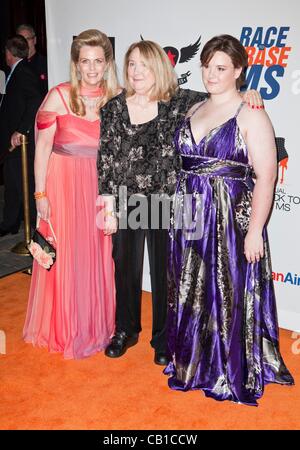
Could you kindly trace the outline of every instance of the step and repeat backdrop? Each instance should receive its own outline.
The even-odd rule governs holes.
[[[275,133],[288,155],[280,164],[273,211],[269,226],[274,282],[276,291],[279,323],[282,328],[300,331],[300,178],[299,174],[300,162],[299,126],[300,108],[300,8],[298,0],[288,0],[284,3],[280,0],[253,0],[247,4],[238,0],[216,1],[212,4],[198,0],[112,0],[108,2],[103,0],[46,0],[49,87],[69,79],[69,55],[72,38],[87,28],[97,28],[106,33],[113,42],[120,81],[122,76],[123,57],[130,44],[143,38],[156,41],[165,49],[178,75],[178,81],[182,88],[204,90],[201,79],[199,56],[205,42],[217,34],[231,34],[238,38],[246,48],[249,56],[247,79],[248,87],[259,91],[273,123]],[[148,258],[144,258],[144,290],[150,290]]]

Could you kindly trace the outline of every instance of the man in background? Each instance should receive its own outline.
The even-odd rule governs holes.
[[[22,36],[16,35],[6,41],[5,50],[5,58],[10,71],[6,80],[5,91],[0,103],[0,151],[1,159],[5,161],[3,167],[4,189],[4,200],[3,221],[0,225],[0,237],[10,233],[14,234],[18,232],[23,215],[23,199],[21,154],[20,147],[22,135],[26,135],[28,139],[28,165],[30,208],[31,220],[34,224],[36,215],[35,202],[33,197],[34,189],[34,123],[36,112],[42,100],[37,77],[30,68],[27,62],[29,47],[26,39]]]
[[[30,25],[26,24],[23,24],[17,27],[16,34],[22,35],[27,41],[29,48],[28,58],[27,59],[29,64],[32,69],[36,74],[39,80],[39,85],[41,94],[43,99],[47,93],[48,89],[47,61],[46,57],[37,52],[36,47],[37,40],[34,28]]]

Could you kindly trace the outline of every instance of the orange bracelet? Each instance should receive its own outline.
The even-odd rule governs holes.
[[[46,197],[46,192],[42,191],[43,192],[35,192],[34,195],[35,200],[36,200]]]

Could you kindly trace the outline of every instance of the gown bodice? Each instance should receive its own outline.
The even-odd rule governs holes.
[[[230,160],[246,164],[249,164],[247,147],[237,122],[237,117],[244,103],[241,103],[235,115],[223,123],[213,128],[202,138],[198,144],[195,141],[191,127],[191,118],[198,108],[194,112],[191,116],[186,117],[183,121],[181,126],[177,130],[175,136],[175,145],[181,156],[196,156],[208,158],[216,158],[224,160]],[[203,102],[198,106],[200,107],[206,102]]]
[[[99,119],[92,121],[87,120],[83,117],[74,115],[69,108],[62,93],[62,89],[69,89],[69,83],[63,83],[53,88],[59,93],[66,110],[66,114],[59,114],[56,112],[43,110],[43,104],[38,112],[36,120],[36,125],[38,130],[48,128],[56,122],[56,129],[53,142],[53,151],[56,153],[72,156],[89,157],[96,158],[99,144],[100,130],[100,123]]]

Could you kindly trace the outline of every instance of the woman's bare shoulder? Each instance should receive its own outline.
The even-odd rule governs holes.
[[[58,85],[51,88],[46,97],[42,105],[41,109],[49,111],[58,112],[56,113],[61,114],[65,112],[65,107],[62,100],[61,96],[62,94],[67,102],[68,102],[69,94],[69,90],[67,84],[68,83],[62,83]]]
[[[261,129],[261,127],[270,126],[272,126],[271,121],[268,114],[265,110],[266,109],[252,109],[248,107],[245,105],[240,112],[238,116],[238,121],[244,125],[245,127],[250,128],[256,127],[257,129]]]

